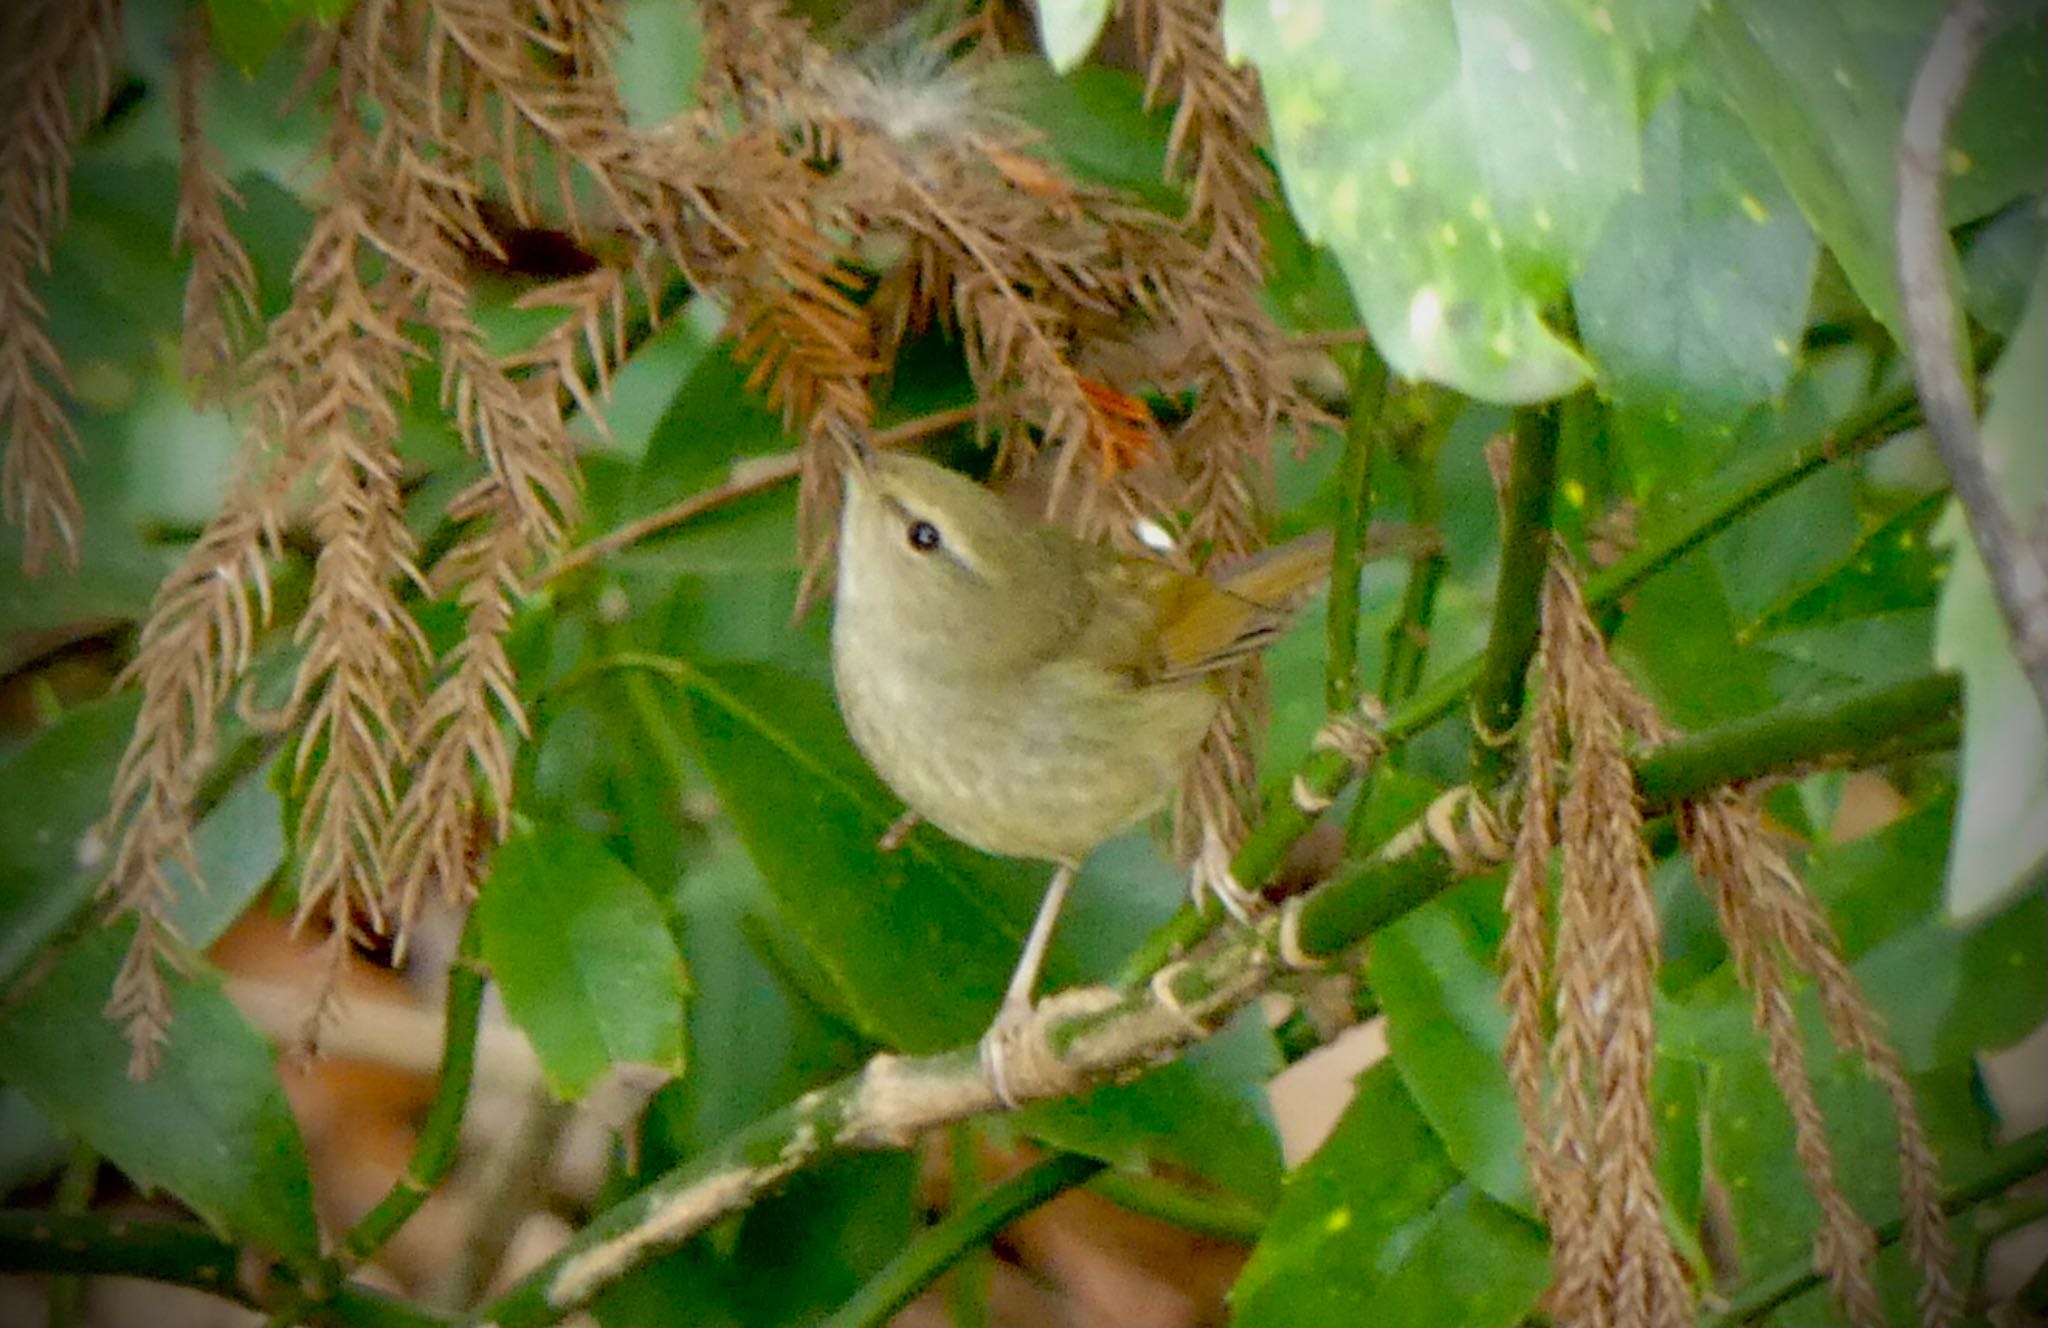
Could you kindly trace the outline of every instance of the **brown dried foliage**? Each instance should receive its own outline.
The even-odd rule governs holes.
[[[256,277],[251,261],[229,222],[227,206],[241,207],[241,198],[223,175],[217,153],[202,133],[201,98],[211,62],[199,31],[187,31],[179,49],[177,65],[177,125],[181,149],[177,213],[174,222],[174,243],[191,255],[183,305],[182,370],[200,403],[223,399],[231,385],[229,380],[261,324]]]
[[[121,37],[118,0],[16,0],[0,12],[0,84],[7,96],[0,108],[0,426],[6,429],[0,459],[0,511],[22,531],[23,565],[33,576],[53,553],[75,567],[79,557],[82,513],[67,456],[79,446],[62,395],[69,387],[62,360],[47,334],[45,308],[34,287],[37,276],[50,268],[51,244],[67,213],[69,173],[74,146],[105,109]]]
[[[1766,838],[1755,801],[1731,790],[1684,808],[1680,830],[1754,1001],[1755,1021],[1767,1039],[1769,1069],[1791,1113],[1800,1168],[1822,1214],[1813,1257],[1853,1323],[1882,1324],[1883,1311],[1870,1277],[1876,1236],[1852,1208],[1837,1181],[1823,1115],[1814,1094],[1792,984],[1799,972],[1811,978],[1835,1049],[1856,1055],[1890,1100],[1898,1135],[1906,1248],[1921,1274],[1920,1315],[1927,1328],[1955,1323],[1960,1314],[1960,1292],[1949,1272],[1951,1251],[1940,1201],[1940,1171],[1898,1054],[1884,1036],[1878,1017],[1865,1000],[1825,919],[1788,862]]]
[[[1689,1322],[1692,1298],[1668,1230],[1654,1167],[1656,1148],[1651,1096],[1654,1050],[1653,1003],[1658,931],[1640,810],[1623,742],[1638,709],[1631,689],[1612,666],[1568,569],[1556,561],[1546,576],[1539,655],[1545,681],[1530,719],[1529,774],[1507,904],[1505,997],[1511,1014],[1506,1056],[1526,1128],[1532,1180],[1552,1230],[1557,1279],[1551,1302],[1560,1321],[1595,1328],[1657,1328]],[[1548,880],[1552,844],[1563,843],[1552,954]],[[1544,1027],[1554,973],[1555,1028]],[[1566,776],[1561,797],[1555,779],[1560,764]]]
[[[1543,676],[1525,736],[1523,811],[1505,909],[1503,998],[1510,1012],[1505,1056],[1524,1126],[1533,1187],[1551,1227],[1557,1276],[1550,1302],[1560,1322],[1619,1327],[1688,1323],[1692,1297],[1663,1225],[1651,1115],[1657,923],[1626,741],[1667,742],[1674,732],[1609,657],[1569,567],[1558,557],[1546,577],[1538,661]],[[1851,974],[1825,919],[1784,857],[1766,840],[1753,799],[1724,789],[1681,809],[1681,834],[1713,902],[1766,1041],[1768,1065],[1792,1116],[1796,1156],[1822,1213],[1814,1260],[1856,1324],[1883,1322],[1871,1270],[1878,1243],[1839,1187],[1822,1111],[1812,1087],[1792,983],[1795,971],[1812,977],[1836,1048],[1858,1055],[1890,1100],[1898,1126],[1907,1246],[1923,1275],[1922,1320],[1929,1327],[1954,1323],[1958,1308],[1939,1193],[1939,1170],[1899,1058]],[[1550,890],[1551,852],[1562,840],[1561,881],[1554,901]]]
[[[269,617],[267,578],[283,524],[302,515],[319,549],[287,720],[295,724],[301,917],[321,917],[336,958],[364,927],[404,930],[430,890],[466,895],[480,859],[507,828],[523,714],[505,642],[525,580],[575,523],[578,474],[566,424],[573,409],[595,420],[633,318],[651,319],[677,277],[723,302],[750,382],[804,442],[798,530],[813,590],[827,566],[840,466],[870,426],[876,388],[908,337],[934,325],[958,336],[983,399],[1010,403],[989,425],[1011,470],[1045,457],[1053,480],[1048,510],[1091,533],[1129,539],[1129,517],[1184,514],[1196,556],[1251,549],[1268,436],[1282,420],[1306,419],[1259,301],[1257,109],[1253,84],[1223,61],[1214,5],[1157,4],[1155,71],[1186,103],[1175,152],[1192,165],[1193,203],[1178,223],[1077,185],[987,98],[968,32],[891,38],[855,59],[832,50],[772,0],[715,0],[702,6],[706,62],[696,110],[662,126],[631,126],[611,78],[609,7],[598,0],[361,0],[316,51],[309,86],[327,88],[330,171],[290,301],[244,369],[254,441],[246,479],[159,598],[133,670],[145,702],[112,809],[120,847],[108,895],[141,926],[117,1000],[145,1070],[163,1036],[166,863],[186,858],[193,800],[227,702]],[[225,218],[232,194],[207,154],[196,113],[197,53],[188,57],[180,234],[192,252],[187,364],[206,383],[225,383],[255,289]],[[501,259],[491,216],[568,231],[606,258],[593,270],[527,293],[522,303],[565,310],[555,330],[511,355],[493,355],[473,320],[472,271]],[[446,511],[459,536],[433,568],[417,569],[395,439],[412,371],[429,360],[479,477]],[[1241,830],[1249,680],[1190,787],[1203,824]],[[435,659],[413,617],[421,597],[451,596],[464,615],[460,641]],[[1194,389],[1194,412],[1170,434],[1153,420],[1140,393]]]

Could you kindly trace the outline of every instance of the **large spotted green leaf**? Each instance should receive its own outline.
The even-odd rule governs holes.
[[[1618,203],[1573,290],[1581,333],[1604,392],[1623,410],[1679,440],[1707,431],[1727,431],[1747,408],[1778,393],[1787,380],[1804,327],[1818,244],[1763,152],[1733,115],[1707,100],[1674,92],[1657,107],[1645,129],[1644,190]]]
[[[1588,376],[1585,361],[1540,316],[1598,236],[1611,205],[1638,181],[1635,58],[1604,6],[1568,0],[1227,0],[1224,25],[1232,54],[1255,62],[1261,74],[1286,196],[1307,234],[1335,252],[1376,343],[1397,372],[1446,384],[1481,399],[1522,404],[1566,392]]]

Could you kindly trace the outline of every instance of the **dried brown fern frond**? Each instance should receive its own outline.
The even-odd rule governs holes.
[[[1523,818],[1505,908],[1503,998],[1510,1011],[1505,1057],[1521,1114],[1534,1189],[1551,1227],[1557,1276],[1550,1303],[1565,1322],[1624,1325],[1685,1322],[1691,1297],[1662,1226],[1650,1109],[1657,926],[1626,740],[1668,742],[1674,731],[1609,656],[1568,565],[1555,558],[1546,578],[1538,659],[1544,682],[1534,695],[1524,750]],[[1947,1271],[1949,1249],[1940,1205],[1938,1167],[1898,1056],[1854,980],[1827,923],[1784,858],[1766,840],[1753,799],[1725,789],[1681,809],[1681,835],[1712,898],[1766,1043],[1766,1061],[1791,1114],[1796,1156],[1822,1214],[1813,1257],[1854,1323],[1876,1325],[1884,1318],[1871,1273],[1877,1239],[1839,1187],[1825,1119],[1812,1085],[1792,985],[1796,972],[1812,975],[1836,1047],[1859,1055],[1890,1100],[1898,1126],[1907,1244],[1923,1274],[1922,1322],[1929,1326],[1954,1323],[1959,1297]],[[1564,846],[1552,951],[1548,881],[1552,846]],[[1560,798],[1555,775],[1568,769],[1569,786]]]
[[[1951,1250],[1940,1200],[1940,1171],[1897,1052],[1883,1036],[1879,1020],[1858,987],[1825,920],[1790,866],[1767,840],[1754,800],[1730,790],[1684,808],[1680,830],[1737,961],[1738,972],[1753,994],[1756,1022],[1767,1038],[1769,1070],[1791,1113],[1800,1168],[1823,1216],[1813,1259],[1854,1323],[1881,1324],[1884,1312],[1871,1278],[1877,1240],[1840,1190],[1825,1122],[1810,1082],[1805,1043],[1793,999],[1793,977],[1802,971],[1814,979],[1826,1023],[1837,1049],[1858,1055],[1891,1102],[1899,1140],[1903,1217],[1908,1251],[1921,1274],[1921,1322],[1929,1328],[1954,1323],[1960,1314],[1960,1293],[1949,1273]]]
[[[476,242],[473,207],[401,149],[393,182],[396,194],[385,247],[404,263],[412,303],[439,342],[443,401],[467,447],[485,464],[485,476],[450,505],[449,516],[470,530],[434,570],[435,583],[455,586],[466,620],[463,637],[441,664],[440,677],[411,721],[404,747],[416,757],[391,821],[384,855],[396,945],[402,954],[413,920],[430,884],[452,900],[466,898],[474,890],[480,823],[499,841],[509,832],[514,756],[506,730],[528,731],[506,645],[523,579],[537,563],[557,552],[578,506],[577,472],[562,402],[568,391],[553,359],[522,381],[487,350],[471,309],[463,262],[465,245]]]
[[[169,1025],[170,995],[161,966],[177,943],[164,918],[174,890],[166,865],[175,861],[198,880],[190,839],[195,793],[212,762],[220,712],[249,669],[259,632],[271,617],[269,565],[279,557],[290,466],[259,452],[246,480],[237,484],[186,557],[158,588],[125,677],[142,691],[140,714],[115,776],[105,825],[115,853],[100,892],[114,916],[135,915],[139,922],[107,1008],[108,1017],[125,1028],[131,1047],[130,1074],[142,1078],[154,1070]]]
[[[61,396],[68,384],[61,358],[46,331],[46,311],[33,283],[50,265],[51,245],[68,211],[68,181],[74,146],[107,105],[120,38],[120,9],[117,0],[17,0],[0,15],[0,87],[8,90],[0,109],[0,427],[5,429],[4,454],[0,454],[0,511],[22,531],[22,564],[33,576],[53,553],[77,565],[83,516],[67,457],[79,444]]]
[[[196,26],[182,38],[177,61],[177,124],[181,150],[177,208],[172,239],[192,256],[183,303],[182,370],[200,402],[222,399],[260,321],[256,275],[250,260],[227,218],[227,204],[240,208],[242,200],[223,175],[217,153],[205,137],[201,120],[201,90],[211,70],[207,52]]]
[[[1538,1200],[1551,1226],[1557,1278],[1550,1300],[1561,1321],[1607,1328],[1672,1328],[1690,1321],[1691,1295],[1665,1222],[1663,1196],[1656,1180],[1651,1081],[1654,1065],[1653,1009],[1658,929],[1638,801],[1624,743],[1634,707],[1625,679],[1611,666],[1570,571],[1559,558],[1546,576],[1538,657],[1544,680],[1531,720],[1523,817],[1506,905],[1509,912],[1503,992],[1511,1013],[1506,1055],[1525,1129],[1525,1147]],[[1562,842],[1554,957],[1547,953],[1549,850]],[[1557,995],[1547,1070],[1543,1053],[1546,993]],[[1554,778],[1561,763],[1567,776],[1561,797]]]

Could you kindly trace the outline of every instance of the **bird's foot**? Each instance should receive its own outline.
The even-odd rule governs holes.
[[[1189,889],[1192,902],[1199,909],[1206,898],[1213,897],[1238,922],[1250,926],[1254,916],[1266,904],[1263,896],[1243,886],[1232,872],[1230,852],[1213,826],[1204,826],[1202,845],[1192,866]]]

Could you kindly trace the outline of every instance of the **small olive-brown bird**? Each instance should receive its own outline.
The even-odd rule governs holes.
[[[1222,702],[1222,670],[1275,640],[1328,569],[1328,539],[1311,537],[1262,553],[1211,579],[1083,541],[1066,531],[1024,519],[996,494],[946,468],[906,455],[871,454],[848,469],[832,635],[835,681],[843,713],[857,746],[909,808],[948,834],[990,853],[1051,861],[1057,867],[984,1049],[995,1049],[995,1034],[1025,1017],[1059,911],[1079,865],[1095,847],[1163,806]]]

